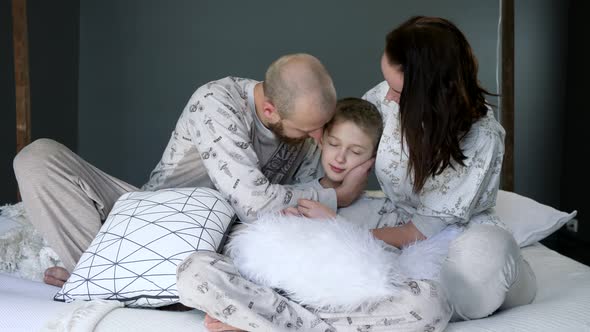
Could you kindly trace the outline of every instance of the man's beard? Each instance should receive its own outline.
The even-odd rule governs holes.
[[[272,124],[268,124],[268,128],[275,134],[280,141],[288,145],[292,146],[296,146],[304,142],[307,138],[307,136],[302,137],[298,138],[293,138],[289,137],[284,134],[284,129],[282,123],[282,121],[278,121],[277,123]]]

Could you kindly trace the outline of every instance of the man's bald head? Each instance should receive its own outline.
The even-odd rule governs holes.
[[[327,70],[318,59],[308,54],[299,53],[283,56],[272,63],[267,70],[263,84],[264,94],[277,109],[281,117],[288,118],[295,108],[296,103],[303,101],[307,104],[316,108],[323,113],[333,113],[337,97],[335,89],[331,78]]]

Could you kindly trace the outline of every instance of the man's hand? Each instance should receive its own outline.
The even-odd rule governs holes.
[[[308,218],[325,219],[332,218],[336,218],[336,213],[332,209],[325,205],[317,201],[305,199],[299,199],[297,209],[300,214]]]
[[[373,158],[369,160],[351,170],[344,178],[342,184],[335,189],[337,197],[337,201],[338,207],[345,207],[349,205],[357,199],[362,194],[366,187],[369,173],[376,160]]]

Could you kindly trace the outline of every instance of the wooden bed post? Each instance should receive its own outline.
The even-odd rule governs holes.
[[[13,36],[14,50],[15,82],[16,104],[16,151],[19,151],[30,142],[31,138],[30,131],[30,85],[29,74],[28,39],[27,19],[26,8],[26,0],[12,0]]]
[[[30,85],[29,74],[28,33],[26,7],[26,0],[12,0],[13,39],[14,51],[15,87],[16,119],[16,151],[17,153],[31,141],[30,110]],[[17,197],[20,201],[20,196],[17,189]]]
[[[501,115],[501,123],[506,132],[505,143],[505,152],[501,176],[501,189],[508,191],[514,191],[514,0],[501,0],[501,13],[502,17],[501,24],[501,48],[502,52],[501,91],[501,101],[500,105]]]

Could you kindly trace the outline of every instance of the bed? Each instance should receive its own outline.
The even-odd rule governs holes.
[[[0,275],[0,331],[143,331],[205,331],[203,325],[204,313],[195,310],[185,311],[167,311],[155,309],[124,308],[118,301],[104,301],[96,306],[97,310],[90,310],[83,304],[96,302],[76,301],[68,304],[54,301],[53,297],[60,288],[42,284],[40,275],[18,271],[8,272],[5,266]],[[523,248],[523,254],[530,263],[536,275],[538,284],[538,294],[532,304],[498,312],[487,318],[473,321],[450,323],[446,330],[450,332],[465,331],[590,331],[590,267],[577,262],[536,242]],[[0,215],[0,237],[14,234],[14,230],[26,230],[27,224],[23,224],[24,216],[17,213],[10,214],[4,213]],[[502,215],[508,216],[504,210],[509,207],[507,199],[522,209],[540,211],[542,206],[532,207],[525,205],[528,201],[521,197],[517,200],[505,193],[501,192],[498,209]],[[83,317],[82,324],[72,324],[76,315]],[[64,321],[72,325],[64,329]],[[36,270],[42,271],[42,267],[37,265]],[[573,214],[569,214],[566,219],[570,220]],[[562,225],[563,221],[555,225]],[[7,249],[0,247],[0,251]]]
[[[536,299],[531,304],[496,313],[488,318],[472,321],[451,323],[445,330],[449,332],[470,331],[534,331],[539,332],[548,331],[590,331],[590,268],[537,243],[523,249],[523,253],[536,273],[539,289]],[[51,300],[59,288],[34,281],[15,277],[8,274],[0,274],[0,331],[40,331],[70,305]],[[190,331],[196,332],[205,331],[203,324],[204,314],[196,310],[176,312],[147,309],[117,308],[99,315],[94,331]]]
[[[533,241],[523,247],[523,254],[531,265],[537,277],[538,291],[536,298],[531,304],[495,313],[488,318],[464,322],[449,323],[446,332],[471,331],[501,332],[506,331],[590,331],[590,268]],[[61,327],[54,325],[56,318],[70,311],[72,304],[53,301],[53,297],[59,289],[36,281],[41,278],[33,273],[24,273],[0,273],[0,331],[58,331]],[[104,306],[102,310],[95,312],[93,322],[84,326],[70,326],[66,330],[75,331],[192,331],[196,332],[205,331],[203,325],[204,313],[195,310],[180,312],[145,309],[124,308],[119,306]],[[514,127],[514,5],[512,0],[502,0],[502,77],[501,122],[506,130],[506,151],[502,174],[502,188],[512,192],[514,188],[514,161],[513,157]],[[30,142],[30,111],[28,69],[27,61],[15,61],[17,84],[17,151]],[[26,35],[23,31],[26,26],[26,12],[23,7],[24,1],[18,1],[15,30],[18,60],[26,59],[28,53]],[[15,220],[0,216],[0,237],[14,231],[22,225]],[[538,209],[523,206],[520,202],[514,205],[515,209],[529,213],[528,220],[539,220],[534,214]],[[544,237],[563,225],[562,221],[542,229]]]

